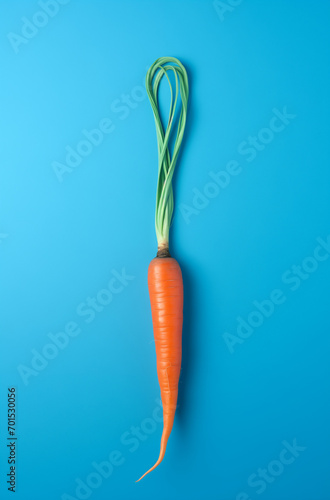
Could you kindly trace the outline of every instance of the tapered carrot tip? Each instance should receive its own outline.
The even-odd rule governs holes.
[[[135,481],[136,483],[140,481],[142,479],[149,473],[157,467],[161,462],[163,458],[163,456],[161,460],[158,459],[156,463],[155,463],[153,467],[152,467],[146,472],[136,481]]]
[[[165,416],[164,422],[164,426],[161,441],[160,452],[159,457],[156,463],[146,472],[135,482],[138,482],[144,477],[157,467],[162,461],[165,455],[166,448],[168,439],[173,425],[174,416],[174,412],[172,410],[171,414],[172,413],[169,419]]]

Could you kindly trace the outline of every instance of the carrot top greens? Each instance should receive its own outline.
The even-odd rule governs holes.
[[[187,74],[185,69],[179,60],[173,57],[163,57],[156,60],[149,69],[146,76],[146,88],[153,112],[156,126],[158,149],[158,179],[156,197],[156,203],[155,220],[156,234],[159,248],[168,248],[169,240],[169,231],[172,219],[174,206],[172,182],[173,175],[183,137],[186,121],[187,106],[189,91]],[[170,86],[171,98],[170,109],[168,121],[165,131],[161,120],[158,104],[158,90],[161,79],[165,75]],[[181,97],[181,111],[179,117],[176,135],[171,157],[169,149],[169,140],[171,136],[176,107],[179,106],[178,101],[179,94]],[[173,71],[175,79],[175,89],[173,90],[171,82],[167,72]]]

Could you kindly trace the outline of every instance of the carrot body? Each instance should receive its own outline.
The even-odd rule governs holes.
[[[157,360],[157,371],[163,407],[163,430],[159,457],[155,465],[146,472],[138,481],[158,466],[164,457],[168,439],[172,429],[178,397],[178,384],[180,375],[182,351],[183,294],[183,286],[181,270],[177,261],[170,257],[161,258],[157,257],[150,262],[148,273],[148,283],[151,306],[153,326]]]

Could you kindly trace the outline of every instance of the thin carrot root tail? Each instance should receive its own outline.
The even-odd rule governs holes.
[[[146,472],[135,482],[138,482],[148,474],[152,471],[161,463],[163,459],[165,454],[165,449],[162,454],[161,452],[159,456],[159,457],[156,463]]]
[[[164,426],[161,441],[160,452],[159,457],[155,464],[136,481],[137,482],[138,482],[157,467],[162,461],[165,455],[166,448],[167,446],[167,442],[172,429],[174,417],[173,413],[173,417],[169,419],[171,420],[164,423]]]

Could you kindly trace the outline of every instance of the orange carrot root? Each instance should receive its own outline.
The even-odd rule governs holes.
[[[181,270],[179,265],[175,259],[157,257],[149,264],[148,282],[157,359],[157,370],[163,406],[163,430],[159,457],[157,461],[137,482],[159,465],[164,457],[167,444],[173,425],[178,395],[178,385],[181,367],[182,347],[183,298],[183,286]]]

